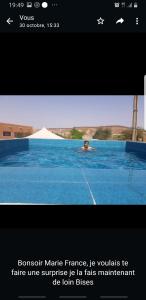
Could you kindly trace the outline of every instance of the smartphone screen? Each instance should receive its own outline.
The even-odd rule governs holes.
[[[0,262],[0,280],[1,284],[0,297],[5,300],[28,299],[90,299],[127,299],[132,300],[145,299],[146,233],[145,211],[146,205],[146,84],[145,44],[146,26],[144,1],[67,0],[27,1],[5,1],[0,2],[0,59],[1,63],[0,82]]]

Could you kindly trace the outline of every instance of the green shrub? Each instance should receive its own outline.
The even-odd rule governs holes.
[[[26,137],[32,134],[29,132],[16,132],[15,135],[16,138],[21,138]]]
[[[114,134],[112,137],[112,139],[117,140],[123,140],[123,135],[121,134]]]
[[[132,131],[133,133],[132,129],[127,129],[121,132],[121,139],[124,140],[132,140]],[[141,129],[137,129],[137,140],[143,140],[143,130]]]
[[[82,139],[82,138],[84,134],[85,133],[81,132],[78,130],[74,128],[71,130],[71,139]]]
[[[132,129],[125,129],[127,130],[123,130],[121,133],[122,140],[132,140]]]
[[[93,137],[95,139],[103,140],[110,139],[112,135],[111,129],[106,128],[108,129],[99,128],[96,132]]]
[[[137,132],[137,140],[143,140],[143,133],[144,133],[143,129],[138,129]]]

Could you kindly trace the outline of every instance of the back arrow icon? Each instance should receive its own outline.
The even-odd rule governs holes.
[[[10,25],[10,24],[14,21],[10,19],[12,18],[8,18],[6,22]]]

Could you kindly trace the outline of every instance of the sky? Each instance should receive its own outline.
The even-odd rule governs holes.
[[[28,125],[38,128],[46,127],[49,128],[58,128],[84,126],[118,125],[131,126],[132,122],[133,96],[0,96],[0,122],[17,124]],[[138,127],[143,127],[144,119],[144,96],[139,96],[138,119]]]

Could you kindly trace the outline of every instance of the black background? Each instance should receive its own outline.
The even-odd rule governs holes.
[[[9,34],[1,34],[1,70],[0,75],[1,83],[0,90],[1,94],[126,94],[143,94],[144,88],[144,75],[146,71],[145,54],[146,47],[145,42],[145,34],[140,33],[122,34],[111,33],[87,34],[24,34]]]
[[[1,297],[5,300],[9,299],[14,300],[20,295],[46,295],[48,299],[59,299],[59,295],[87,295],[89,299],[99,299],[99,295],[128,295],[130,300],[145,299],[145,243],[144,238],[145,234],[145,230],[127,230],[91,229],[82,230],[80,229],[55,229],[19,230],[10,230],[0,230],[1,246],[1,250],[0,263],[1,267],[0,272],[0,278],[4,283],[1,287]],[[68,259],[73,260],[86,260],[90,259],[95,260],[125,260],[129,261],[129,270],[135,269],[136,273],[136,277],[98,277],[95,281],[95,286],[83,287],[52,287],[48,283],[48,278],[22,277],[11,277],[11,269],[17,270],[17,260],[40,260],[46,260]],[[41,270],[41,267],[29,267],[30,270]],[[19,267],[20,270],[25,270],[25,267]],[[52,269],[48,267],[47,270]],[[112,269],[110,267],[106,269]]]

